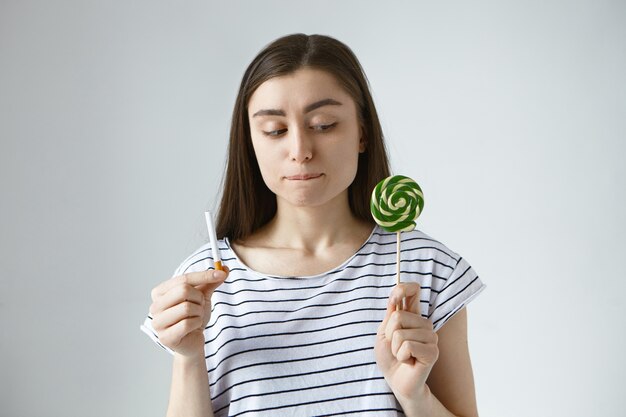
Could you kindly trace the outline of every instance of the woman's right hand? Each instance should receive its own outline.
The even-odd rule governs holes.
[[[155,287],[151,292],[152,302],[149,312],[152,318],[152,326],[158,336],[160,343],[177,353],[187,357],[204,356],[204,338],[203,331],[210,318],[211,312],[211,297],[215,289],[224,282],[228,275],[228,270],[225,266],[225,271],[212,270],[188,273],[167,280]]]

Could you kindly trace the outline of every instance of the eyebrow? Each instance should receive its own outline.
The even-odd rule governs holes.
[[[343,104],[331,98],[327,98],[313,103],[306,106],[303,113],[308,113],[321,107],[329,105],[339,106]],[[262,116],[286,116],[285,111],[278,109],[264,109],[258,111],[253,114],[253,117]]]

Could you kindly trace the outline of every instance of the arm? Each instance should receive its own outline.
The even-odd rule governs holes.
[[[172,379],[167,417],[213,417],[204,347],[205,342],[203,332],[210,318],[211,312],[211,297],[214,290],[227,278],[228,269],[224,271],[207,271],[188,273],[163,282],[152,290],[153,304],[149,307],[153,318],[152,325],[161,343],[174,352]]]
[[[172,378],[167,417],[191,416],[214,417],[210,398],[209,385],[208,381],[206,364],[204,356],[193,358],[175,354],[173,364]]]
[[[437,332],[439,355],[429,375],[421,397],[407,404],[405,409],[407,416],[441,416],[474,417],[478,416],[473,375],[467,340],[467,313],[465,307],[453,317]],[[408,409],[412,410],[411,414]]]
[[[439,357],[430,374],[427,383],[431,393],[453,413],[458,416],[478,417],[473,374],[468,345],[467,334],[467,311],[464,307],[438,331],[438,339]]]
[[[473,417],[477,416],[473,379],[467,344],[467,322],[465,309],[461,310],[442,327],[438,333],[433,332],[433,323],[420,315],[420,286],[416,283],[401,283],[392,290],[388,303],[386,316],[379,328],[375,350],[377,363],[407,417]],[[396,309],[395,305],[400,305],[402,299],[406,300],[405,309]]]

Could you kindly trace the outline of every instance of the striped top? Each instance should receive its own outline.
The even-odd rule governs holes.
[[[403,415],[402,410],[375,363],[374,346],[377,329],[385,314],[388,296],[396,281],[396,235],[376,226],[367,240],[355,254],[341,265],[323,274],[304,277],[269,276],[250,269],[236,256],[227,238],[218,242],[223,262],[230,270],[229,278],[213,293],[211,318],[205,331],[205,353],[213,407],[216,416],[316,416],[361,415],[394,416]],[[402,282],[419,282],[421,286],[421,314],[433,321],[435,331],[484,289],[484,285],[465,259],[419,230],[402,233],[401,274]],[[182,263],[173,276],[213,268],[210,244],[205,244]],[[158,344],[158,338],[151,325],[152,318],[148,316],[141,328]]]

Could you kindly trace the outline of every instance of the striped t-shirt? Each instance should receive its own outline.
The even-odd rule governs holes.
[[[396,281],[396,235],[375,227],[368,239],[356,253],[341,265],[323,274],[304,277],[269,276],[250,269],[236,256],[227,238],[218,242],[223,262],[230,270],[229,278],[214,292],[212,300],[213,312],[205,332],[205,354],[213,408],[216,416],[316,416],[361,415],[394,416],[404,414],[375,362],[374,347],[377,329],[385,314],[388,297]],[[403,282],[419,282],[421,286],[421,314],[432,321],[436,330],[484,289],[484,285],[465,259],[420,231],[402,232],[401,277]],[[205,244],[182,263],[173,275],[213,269],[210,244]],[[159,344],[148,315],[141,329]]]

